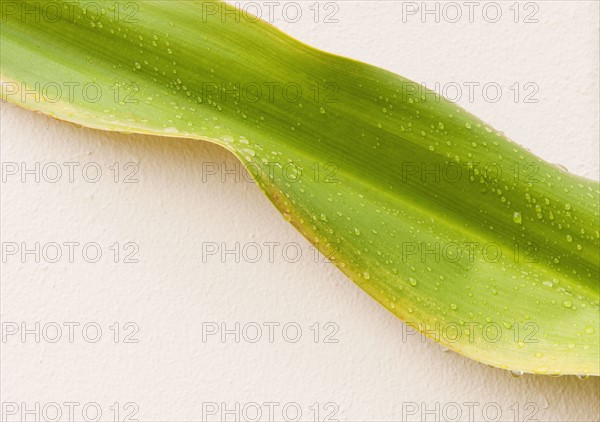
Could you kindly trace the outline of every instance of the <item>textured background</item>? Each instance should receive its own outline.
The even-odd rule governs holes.
[[[135,419],[155,421],[229,420],[252,420],[254,413],[247,403],[258,403],[269,421],[268,402],[275,402],[275,419],[293,418],[296,405],[302,409],[302,421],[324,420],[328,416],[343,421],[451,420],[459,408],[462,420],[598,421],[600,380],[527,376],[513,378],[509,373],[465,359],[417,336],[403,336],[407,328],[322,259],[316,259],[310,245],[283,220],[230,154],[216,146],[199,142],[106,133],[79,128],[2,103],[1,118],[2,163],[44,164],[55,162],[97,163],[104,173],[97,184],[84,181],[78,169],[72,184],[65,173],[57,183],[7,176],[2,185],[2,242],[33,243],[98,242],[104,255],[98,263],[87,263],[78,252],[72,264],[64,257],[56,264],[6,257],[1,276],[1,315],[4,328],[1,349],[1,390],[5,415],[14,401],[19,407],[15,420],[27,409],[58,402],[67,421],[67,402],[76,402],[75,418],[80,421],[85,403],[91,419],[97,406],[102,410],[102,420],[114,420],[119,407],[118,421],[136,410]],[[521,3],[517,24],[512,2],[499,2],[503,15],[498,23],[487,23],[482,14],[484,2],[476,9],[472,24],[466,17],[457,23],[402,14],[403,2],[384,1],[321,3],[318,22],[314,22],[314,2],[299,2],[303,16],[297,23],[282,18],[280,2],[273,22],[290,34],[314,46],[384,67],[431,87],[463,86],[460,104],[548,161],[560,163],[576,174],[599,179],[598,97],[599,81],[598,2],[553,1]],[[216,335],[203,341],[203,326],[224,321],[231,330],[237,322],[251,331],[254,323],[263,326],[263,338],[254,344],[230,334],[223,344]],[[256,250],[245,249],[237,263],[234,255],[203,257],[202,248],[208,241],[231,248],[257,242],[262,254],[258,262],[248,262]],[[496,83],[504,90],[499,102],[487,101],[478,88],[470,100],[465,82]],[[138,263],[113,263],[112,244],[119,241],[122,262],[125,242],[136,242]],[[30,333],[24,340],[7,334],[15,326],[32,329],[40,321],[40,342]],[[300,327],[303,335],[296,344],[283,337],[281,327],[288,322]],[[122,183],[128,161],[138,165],[137,183]],[[279,323],[271,343],[264,323]],[[218,403],[218,415],[207,417],[207,403]],[[65,323],[79,323],[71,343]],[[112,180],[115,161],[121,169],[118,184]],[[62,326],[62,337],[52,344],[56,325]],[[98,325],[103,330],[98,341],[91,342]],[[522,22],[534,11],[537,23]],[[338,22],[322,22],[331,11]],[[520,83],[520,99],[515,97],[514,83]],[[302,255],[296,263],[294,257],[298,247]],[[115,342],[116,322],[121,337]],[[80,328],[90,326],[85,338]]]

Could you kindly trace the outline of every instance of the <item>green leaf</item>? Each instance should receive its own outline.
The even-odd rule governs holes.
[[[517,371],[553,374],[599,374],[599,185],[546,163],[452,103],[391,72],[307,47],[267,24],[224,3],[196,1],[64,2],[55,12],[23,13],[45,4],[37,1],[2,4],[1,60],[2,98],[24,107],[92,128],[208,140],[229,149],[242,161],[283,216],[357,284],[398,317],[453,350],[484,363]]]

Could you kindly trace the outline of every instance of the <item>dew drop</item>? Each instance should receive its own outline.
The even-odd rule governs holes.
[[[512,377],[517,378],[521,377],[524,373],[523,371],[517,370],[510,370],[510,373]]]
[[[513,215],[513,219],[514,223],[518,224],[522,224],[522,217],[520,212],[514,212]]]

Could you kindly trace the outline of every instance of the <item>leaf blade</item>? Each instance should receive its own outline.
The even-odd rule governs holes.
[[[575,176],[542,161],[457,106],[427,91],[424,100],[415,84],[390,72],[312,49],[292,39],[263,22],[250,20],[222,2],[139,2],[134,24],[110,15],[110,3],[97,20],[87,17],[85,3],[75,9],[73,18],[32,24],[13,15],[2,16],[2,98],[55,117],[95,128],[211,140],[232,151],[246,165],[262,189],[283,215],[357,284],[397,316],[452,349],[477,360],[508,369],[540,373],[598,374],[598,279],[599,275],[598,184]],[[298,101],[270,95],[236,98],[235,83],[246,88],[266,83],[293,84],[303,93]],[[50,88],[76,83],[90,95],[52,101]],[[221,13],[210,14],[215,8],[232,12],[235,19],[223,21]],[[23,93],[23,87],[40,93],[39,101]],[[97,102],[90,99],[96,84],[102,93]],[[458,342],[451,339],[450,328],[462,333]],[[323,97],[323,88],[337,91],[333,97]],[[501,333],[495,342],[492,329]],[[501,256],[488,255],[498,249]]]

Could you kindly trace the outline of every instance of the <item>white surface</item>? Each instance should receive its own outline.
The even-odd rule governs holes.
[[[404,325],[367,296],[329,264],[316,261],[308,243],[285,222],[253,183],[222,175],[206,175],[207,166],[228,166],[243,174],[233,157],[216,146],[200,142],[114,134],[79,128],[2,103],[1,120],[2,163],[97,162],[104,172],[100,183],[86,183],[76,171],[73,184],[65,176],[57,183],[23,183],[12,177],[2,184],[2,242],[99,242],[104,258],[94,265],[75,255],[75,263],[21,263],[15,258],[2,265],[1,321],[45,325],[52,336],[51,323],[98,323],[104,331],[96,344],[83,339],[79,326],[70,344],[65,326],[62,339],[56,343],[12,336],[1,343],[1,383],[2,403],[18,402],[20,418],[25,407],[59,402],[68,421],[65,402],[80,402],[74,413],[79,421],[83,404],[95,402],[103,409],[103,420],[114,420],[113,402],[120,403],[120,421],[126,416],[125,403],[133,402],[139,409],[134,419],[153,421],[198,421],[204,418],[203,403],[214,402],[233,410],[237,404],[276,402],[275,419],[282,420],[281,409],[285,403],[296,403],[303,408],[303,421],[314,421],[314,402],[321,408],[318,421],[337,408],[333,420],[348,421],[452,420],[452,403],[458,404],[464,420],[483,420],[482,407],[500,406],[503,421],[525,420],[556,421],[598,421],[600,380],[525,376],[518,378],[454,354],[413,335],[403,342]],[[402,2],[339,2],[338,23],[314,23],[311,16],[294,24],[277,19],[274,24],[309,44],[387,68],[427,85],[472,82],[498,82],[506,94],[498,103],[487,102],[480,96],[459,103],[547,160],[561,163],[577,174],[597,179],[599,170],[598,107],[598,2],[539,1],[538,24],[513,23],[508,7],[514,2],[500,3],[507,17],[494,25],[476,17],[475,23],[419,22],[419,16],[402,23]],[[203,322],[252,323],[298,323],[304,332],[298,343],[283,340],[279,329],[272,344],[265,335],[258,343],[202,341]],[[262,244],[263,258],[257,263],[202,259],[202,242]],[[138,263],[111,263],[110,244],[132,242],[139,244]],[[135,162],[139,164],[138,184],[113,183],[110,164]],[[509,88],[514,82],[538,84],[538,103],[513,102]],[[138,343],[113,342],[112,323],[136,323]],[[310,326],[319,321],[322,335],[332,330],[327,321],[337,325],[336,343],[314,342]],[[300,245],[303,258],[294,264],[291,248],[286,259],[281,250],[285,244]],[[277,242],[273,262],[269,262],[267,242]],[[418,413],[408,418],[406,408],[415,401]],[[309,16],[311,2],[302,2],[302,11]],[[249,420],[234,412],[227,420]],[[263,420],[269,420],[268,407],[262,404]],[[475,403],[475,414],[470,416],[468,403]]]

